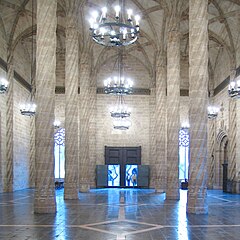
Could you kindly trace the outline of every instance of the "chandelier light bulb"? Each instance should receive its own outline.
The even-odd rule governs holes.
[[[135,17],[135,24],[138,28],[139,25],[140,17],[141,16],[137,15]]]
[[[119,18],[119,14],[121,9],[120,6],[116,5],[118,6],[115,6],[115,9],[114,7],[116,14],[115,16],[117,20]]]
[[[132,13],[133,13],[132,9],[128,9],[127,11],[127,15],[128,21],[132,21]]]
[[[92,15],[94,22],[96,22],[98,17],[98,12],[97,11],[93,11],[92,14]]]
[[[104,7],[102,9],[102,17],[104,21],[106,19],[107,9],[108,8]]]

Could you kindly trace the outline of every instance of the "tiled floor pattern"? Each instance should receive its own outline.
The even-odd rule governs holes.
[[[10,193],[6,193],[0,194],[0,239],[9,240],[17,239],[20,240],[38,240],[42,239],[47,240],[73,240],[77,239],[84,240],[160,240],[164,239],[169,240],[206,240],[204,239],[215,240],[227,239],[234,240],[240,240],[240,195],[226,194],[221,191],[214,190],[208,191],[208,195],[209,215],[200,215],[186,214],[186,200],[187,190],[181,190],[181,201],[165,200],[165,194],[156,193],[150,189],[104,189],[92,190],[88,193],[79,193],[79,200],[63,200],[63,190],[57,190],[57,214],[33,214],[34,190],[29,189]]]

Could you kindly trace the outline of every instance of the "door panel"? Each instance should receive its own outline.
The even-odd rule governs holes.
[[[120,186],[122,187],[126,186],[126,179],[125,181],[126,175],[126,165],[132,164],[133,165],[140,165],[141,163],[141,147],[109,147],[105,146],[105,163],[106,165],[113,164],[119,164],[120,166]]]

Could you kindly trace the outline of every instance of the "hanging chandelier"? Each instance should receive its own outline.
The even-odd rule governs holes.
[[[115,118],[113,122],[113,128],[119,130],[128,130],[131,125],[131,121],[127,118],[121,117],[119,118]]]
[[[217,117],[219,110],[219,108],[215,106],[208,106],[208,118],[211,119],[215,119]]]
[[[118,55],[116,61],[114,65],[114,68],[117,68],[118,72],[118,76],[110,77],[105,80],[104,81],[104,91],[106,94],[119,95],[127,95],[132,93],[133,91],[133,81],[129,78],[123,76],[124,69],[123,58],[123,50],[124,49],[120,48],[118,50]]]
[[[26,116],[30,116],[30,117],[35,115],[36,111],[36,104],[35,104],[31,102],[30,103],[22,104],[20,107],[20,111],[22,115]]]
[[[236,70],[233,70],[230,76],[230,82],[228,90],[228,93],[231,98],[240,98],[240,75],[238,76],[236,76]]]
[[[53,124],[55,129],[56,129],[60,128],[61,122],[59,120],[55,120]]]
[[[112,118],[123,118],[130,117],[131,113],[129,108],[127,107],[125,103],[122,95],[119,95],[117,98],[117,102],[116,106],[111,109],[110,112]]]
[[[2,94],[6,92],[8,87],[8,83],[9,84],[7,80],[3,78],[1,78],[0,81],[0,94]]]
[[[33,34],[34,28],[33,30],[34,21],[33,23],[34,13],[34,0],[32,0],[32,31],[31,48],[32,53],[31,60],[31,77],[30,75],[31,83],[30,100],[30,102],[25,103],[20,106],[20,110],[21,114],[25,116],[29,116],[31,117],[35,115],[36,113],[36,105],[33,101],[35,90],[35,85],[33,79],[34,81],[33,70],[34,58],[33,54],[34,46],[33,48],[34,43]]]
[[[100,13],[97,11],[92,12],[92,16],[90,20],[89,19],[90,25],[90,33],[93,40],[97,43],[101,45],[108,46],[127,46],[134,43],[138,39],[139,33],[139,24],[140,16],[136,15],[133,20],[133,12],[130,8],[125,12],[125,7],[122,0],[120,4],[114,7],[115,12],[115,16],[111,16],[108,12],[107,6],[102,8]]]

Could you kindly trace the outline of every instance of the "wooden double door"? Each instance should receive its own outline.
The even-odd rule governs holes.
[[[119,183],[120,187],[128,187],[133,186],[132,180],[132,176],[135,172],[136,176],[138,173],[138,169],[141,164],[141,147],[111,147],[105,146],[105,165],[115,165],[119,167],[119,171],[120,177]],[[126,180],[129,175],[129,181]],[[131,167],[131,166],[135,166],[136,167]]]

